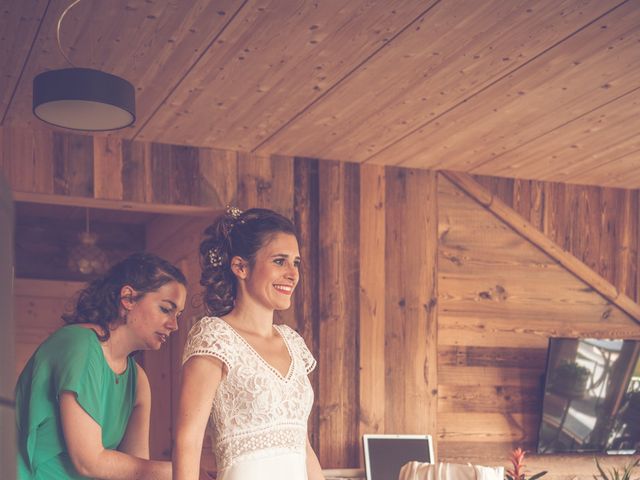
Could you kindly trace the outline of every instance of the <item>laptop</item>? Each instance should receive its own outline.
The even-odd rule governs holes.
[[[381,434],[364,434],[363,439],[366,480],[398,480],[399,473],[403,465],[411,461],[416,461],[435,464],[432,439],[431,435]]]

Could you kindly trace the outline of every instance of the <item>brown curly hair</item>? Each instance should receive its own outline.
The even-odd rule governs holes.
[[[257,252],[264,245],[277,233],[286,233],[298,236],[294,225],[289,219],[269,209],[253,208],[241,213],[236,210],[231,209],[214,221],[204,232],[204,236],[199,249],[200,255],[201,273],[200,284],[204,287],[203,300],[209,314],[222,317],[232,311],[237,294],[237,278],[231,270],[231,258],[238,256],[253,264]]]
[[[79,292],[74,311],[70,313],[61,315],[66,324],[89,323],[100,325],[104,334],[97,337],[103,342],[109,339],[111,326],[121,321],[120,304],[121,297],[120,293],[123,286],[128,285],[139,293],[134,300],[142,298],[148,292],[155,291],[169,282],[174,281],[186,286],[187,282],[185,277],[181,270],[165,260],[153,254],[141,252],[133,254],[111,267],[105,275],[93,281],[84,289]]]

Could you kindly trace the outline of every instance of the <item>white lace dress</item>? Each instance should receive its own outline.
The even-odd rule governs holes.
[[[189,333],[183,356],[183,363],[195,355],[211,355],[221,360],[227,366],[227,373],[219,385],[213,401],[210,419],[214,432],[214,448],[218,470],[217,480],[307,480],[306,463],[307,421],[313,402],[313,392],[308,376],[316,364],[303,339],[292,329],[285,325],[275,325],[276,330],[282,337],[292,359],[288,374],[284,377],[264,360],[228,323],[218,317],[204,317],[195,324]]]

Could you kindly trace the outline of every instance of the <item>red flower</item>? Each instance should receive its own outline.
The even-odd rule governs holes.
[[[525,474],[525,466],[524,462],[525,452],[521,448],[517,448],[512,451],[510,460],[513,466],[513,469],[507,469],[507,473],[505,476],[507,480],[527,480]],[[548,472],[544,471],[536,474],[530,477],[529,480],[534,480],[540,478]]]
[[[516,448],[511,454],[511,462],[513,466],[513,469],[508,469],[507,472],[511,477],[512,480],[524,480],[525,476],[524,475],[524,460],[525,452],[520,448]]]

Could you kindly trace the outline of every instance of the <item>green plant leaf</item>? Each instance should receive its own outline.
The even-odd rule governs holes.
[[[547,471],[542,471],[530,477],[529,480],[535,480],[547,474]]]
[[[610,480],[608,476],[605,472],[600,465],[597,457],[594,457],[595,462],[598,470],[599,471],[602,478],[602,479],[606,480]],[[594,476],[596,479],[598,478]]]

